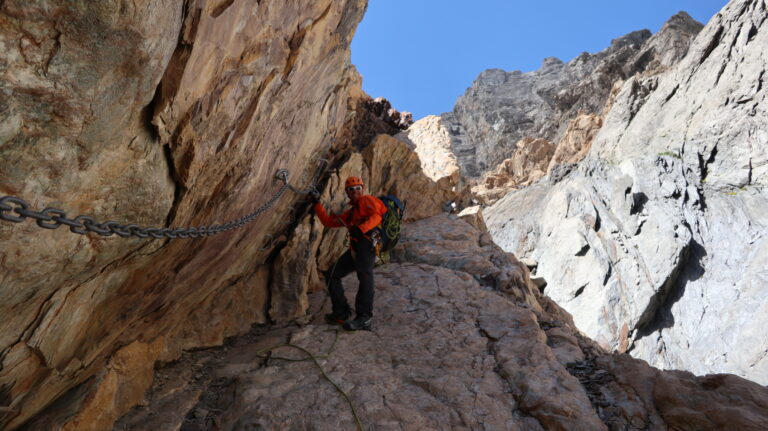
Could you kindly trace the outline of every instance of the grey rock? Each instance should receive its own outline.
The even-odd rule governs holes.
[[[574,163],[568,163],[566,164],[560,164],[555,166],[552,170],[549,176],[550,183],[556,183],[560,181],[572,171],[578,165]]]
[[[640,50],[631,60],[624,72],[630,75],[648,70],[664,69],[674,65],[686,55],[693,39],[703,28],[702,24],[694,20],[685,12],[681,11],[669,19],[658,32],[645,42]]]
[[[757,0],[731,1],[698,35],[685,58],[662,75],[633,77],[624,84],[585,160],[572,173],[556,184],[543,184],[509,194],[484,212],[490,232],[504,249],[539,259],[537,273],[548,279],[547,294],[573,314],[576,325],[606,348],[631,354],[661,368],[689,370],[698,374],[722,372],[734,373],[762,384],[768,383],[768,346],[762,333],[768,322],[768,297],[763,293],[768,281],[768,215],[768,139],[762,79],[766,66],[768,33],[765,29],[766,11]]]
[[[452,113],[443,114],[443,120],[452,122],[456,131],[454,148],[464,175],[474,178],[493,168],[516,151],[516,142],[525,137],[540,138],[556,143],[563,137],[569,121],[581,113],[601,113],[609,97],[613,84],[639,73],[662,69],[683,57],[692,38],[703,27],[684,13],[677,14],[654,36],[647,30],[636,31],[612,41],[611,46],[595,54],[583,53],[566,63],[554,57],[545,58],[540,69],[525,73],[518,71],[507,72],[500,69],[490,69],[481,73],[464,95],[459,98]]]
[[[595,163],[588,169],[583,165],[577,174],[550,188],[539,212],[521,214],[538,225],[530,242],[535,244],[532,257],[539,262],[537,273],[548,281],[547,294],[573,314],[577,326],[606,348],[621,350],[621,328],[626,323],[631,330],[647,320],[655,297],[663,294],[667,277],[681,260],[682,249],[690,240],[690,234],[684,226],[684,216],[667,202],[679,189],[685,189],[685,177],[676,177],[677,182],[658,180],[666,174],[679,171],[679,165],[664,158],[641,161],[644,169],[654,173],[643,177],[632,177],[639,168],[629,163],[614,167]],[[489,209],[489,224],[492,234],[499,213],[510,215],[510,206],[503,205],[510,200],[506,198]],[[629,305],[625,308],[613,307],[617,298],[624,298]],[[509,250],[507,239],[496,237],[498,243]],[[668,236],[676,240],[659,243],[659,235]],[[581,172],[591,172],[588,177]],[[506,223],[516,223],[509,218]]]
[[[481,172],[477,169],[476,156],[476,148],[463,127],[454,114],[452,112],[445,113],[440,116],[444,126],[449,130],[450,138],[450,147],[459,164],[461,175],[466,178],[470,178],[479,176]]]
[[[485,209],[484,215],[489,231],[493,237],[494,241],[506,251],[510,252],[517,256],[526,256],[531,257],[537,245],[540,235],[540,218],[552,188],[545,183],[540,182],[515,192],[509,193],[494,204]]]
[[[768,231],[768,192],[751,190],[734,195],[715,193],[707,197],[707,210],[697,219],[697,233],[671,292],[656,314],[656,319],[638,335],[632,354],[660,368],[669,369],[685,369],[700,374],[723,371],[743,376],[762,384],[768,384],[768,365],[764,332],[768,321],[768,299],[764,293],[768,282],[768,242],[766,238]],[[753,212],[759,207],[760,214]]]

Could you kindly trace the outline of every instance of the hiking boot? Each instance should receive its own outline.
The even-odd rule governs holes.
[[[330,313],[324,315],[326,323],[334,325],[343,325],[350,318],[349,313],[343,314]]]
[[[348,331],[365,330],[371,330],[372,324],[372,318],[367,316],[357,316],[355,319],[347,321],[343,324],[343,329]]]

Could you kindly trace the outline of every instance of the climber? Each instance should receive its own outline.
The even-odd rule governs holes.
[[[324,315],[329,324],[341,324],[345,330],[370,330],[372,321],[373,311],[374,287],[373,268],[376,256],[372,235],[374,230],[381,222],[387,208],[378,198],[365,194],[365,186],[359,177],[348,177],[345,183],[345,190],[352,208],[339,215],[334,214],[328,215],[324,207],[319,201],[319,195],[314,193],[315,213],[325,227],[345,227],[349,230],[350,240],[349,248],[325,274],[326,278],[329,282],[329,293],[332,304],[332,313]],[[360,283],[355,302],[356,318],[350,321],[351,313],[343,288],[341,279],[354,270]]]

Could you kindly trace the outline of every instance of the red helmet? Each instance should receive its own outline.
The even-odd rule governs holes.
[[[361,178],[353,176],[346,178],[345,184],[345,188],[347,187],[356,186],[358,185],[363,186],[364,184]]]

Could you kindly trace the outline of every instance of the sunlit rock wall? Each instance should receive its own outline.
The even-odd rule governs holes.
[[[325,155],[331,145],[345,147],[350,116],[357,103],[348,96],[360,97],[359,78],[349,63],[349,42],[367,4],[364,0],[328,1],[172,0],[73,2],[7,0],[0,3],[0,193],[21,197],[37,210],[50,206],[63,209],[71,217],[81,214],[145,226],[180,227],[221,224],[243,216],[268,202],[283,183],[273,180],[277,168],[289,169],[291,184],[306,187],[320,163],[311,158]],[[31,221],[0,224],[0,428],[14,429],[43,410],[51,422],[67,429],[101,429],[140,398],[147,383],[147,365],[176,358],[183,348],[210,345],[266,319],[268,297],[267,234],[277,235],[287,226],[282,223],[298,197],[289,190],[274,206],[246,227],[207,238],[162,240],[75,235],[63,228],[43,231]]]
[[[685,59],[662,75],[633,77],[621,89],[584,162],[554,185],[548,181],[506,196],[486,212],[489,229],[503,249],[539,260],[538,273],[548,281],[545,292],[572,313],[577,327],[608,349],[629,353],[659,368],[688,370],[698,374],[727,371],[763,384],[768,383],[768,347],[762,335],[768,320],[767,272],[768,196],[765,190],[768,172],[764,77],[768,44],[765,2],[753,0],[734,0],[715,15],[694,41]]]

